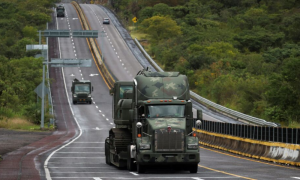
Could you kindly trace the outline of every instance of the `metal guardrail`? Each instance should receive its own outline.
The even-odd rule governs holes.
[[[256,125],[267,126],[277,127],[279,126],[275,123],[266,121],[262,119],[247,115],[242,113],[225,107],[208,100],[200,96],[192,91],[190,91],[190,92],[192,99],[198,102],[223,113],[230,116],[235,118],[238,120],[243,120]],[[148,54],[144,49],[136,38],[134,40],[139,49],[140,49],[146,58],[154,68],[158,71],[163,72],[163,68],[162,70],[156,63]]]
[[[277,142],[295,144],[300,144],[300,129],[298,128],[290,128],[263,126],[244,125],[240,124],[235,124],[227,123],[202,120],[202,124],[199,129],[203,130],[207,132],[219,133],[220,134],[233,136],[237,137],[250,139],[255,140],[271,142]]]

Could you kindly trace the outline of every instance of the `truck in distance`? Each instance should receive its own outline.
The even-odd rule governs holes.
[[[91,93],[93,90],[93,86],[92,86],[90,81],[88,80],[79,80],[75,78],[72,82],[71,90],[72,94],[72,98],[73,104],[80,103],[87,103],[91,104],[92,102],[92,98]]]
[[[133,81],[116,81],[110,92],[113,97],[113,116],[115,128],[110,129],[109,134],[105,141],[105,156],[107,164],[119,167],[127,167],[128,170],[132,171],[137,169],[138,173],[143,173],[151,166],[174,166],[188,170],[192,173],[197,173],[200,159],[198,139],[192,129],[194,125],[201,126],[202,111],[197,109],[197,119],[193,119],[192,104],[190,98],[189,87],[187,77],[176,72],[151,72],[146,68],[138,73]]]
[[[63,5],[61,5],[63,4],[59,5],[56,7],[56,11],[57,17],[65,17],[65,9]]]

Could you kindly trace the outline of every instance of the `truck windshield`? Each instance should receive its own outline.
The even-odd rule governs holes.
[[[152,106],[148,106],[148,112],[147,117],[150,118],[154,118],[169,117],[173,117],[180,118],[184,117],[185,106],[183,105],[150,105]]]
[[[77,93],[81,92],[86,93],[90,93],[90,89],[89,85],[82,84],[79,84],[75,85],[75,92]]]

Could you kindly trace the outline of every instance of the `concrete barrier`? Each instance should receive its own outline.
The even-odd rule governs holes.
[[[109,70],[101,57],[102,52],[101,51],[97,42],[94,38],[86,38],[90,49],[91,49],[93,56],[93,57],[96,61],[102,77],[103,77],[104,80],[109,89],[110,89],[113,87],[116,80],[111,74]],[[73,1],[71,4],[73,5],[77,12],[82,26],[84,30],[91,30],[89,23],[85,16],[85,15],[80,6],[77,2]]]
[[[245,156],[249,157],[268,161],[278,163],[292,165],[296,166],[300,166],[300,145],[283,143],[262,141],[255,140],[227,135],[215,133],[213,133],[198,129],[194,129],[197,133],[199,140],[199,144],[226,151]]]

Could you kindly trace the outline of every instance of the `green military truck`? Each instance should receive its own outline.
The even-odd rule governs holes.
[[[57,17],[65,17],[65,9],[63,5],[59,5],[56,7],[56,11]]]
[[[92,98],[91,93],[93,90],[93,88],[90,81],[88,80],[79,80],[75,78],[72,82],[71,93],[72,91],[72,98],[73,104],[80,103],[87,103],[91,104],[92,102]]]
[[[113,116],[115,128],[110,129],[109,134],[105,141],[105,148],[106,164],[113,165],[123,168],[127,166],[129,171],[137,170],[139,174],[144,172],[151,166],[168,165],[188,170],[192,173],[197,173],[200,159],[198,139],[192,129],[194,125],[201,126],[202,111],[197,110],[197,119],[193,119],[192,104],[190,98],[189,87],[187,77],[176,72],[150,72],[148,68],[139,72],[133,81],[116,81],[110,92],[113,97]]]

